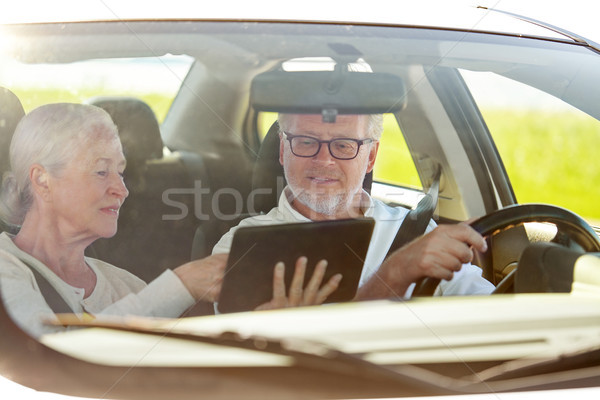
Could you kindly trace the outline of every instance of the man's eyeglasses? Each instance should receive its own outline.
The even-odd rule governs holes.
[[[348,160],[353,159],[358,155],[361,145],[375,142],[370,138],[363,139],[341,138],[330,140],[320,140],[311,136],[295,135],[283,132],[286,138],[290,143],[291,150],[294,155],[300,157],[313,157],[319,153],[322,144],[326,143],[332,157],[342,160]]]

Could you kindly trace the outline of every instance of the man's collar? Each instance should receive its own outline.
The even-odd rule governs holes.
[[[282,192],[279,201],[279,208],[285,212],[290,213],[293,217],[299,221],[303,221],[307,222],[312,221],[306,217],[295,209],[292,205],[293,200],[294,196],[289,186],[286,186]]]
[[[374,210],[375,204],[372,197],[363,189],[362,194],[361,206],[361,210],[363,213],[365,217],[373,217],[374,215]]]

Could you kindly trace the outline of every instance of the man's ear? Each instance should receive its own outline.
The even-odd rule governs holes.
[[[279,133],[280,142],[279,155],[279,161],[282,166],[284,165],[283,157],[284,153],[284,144],[285,140],[283,137],[282,133]]]
[[[46,169],[42,166],[38,164],[33,164],[30,168],[29,173],[29,177],[31,184],[32,189],[34,193],[38,194],[41,198],[45,200],[49,198],[50,190],[49,175]]]
[[[366,174],[367,173],[369,173],[373,170],[379,146],[379,141],[376,141],[370,145],[369,157]]]

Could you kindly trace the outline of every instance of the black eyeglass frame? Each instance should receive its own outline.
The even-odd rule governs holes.
[[[363,144],[369,144],[377,141],[371,138],[360,139],[350,138],[337,138],[330,140],[321,140],[311,136],[305,135],[299,135],[291,134],[287,132],[283,131],[284,136],[289,142],[291,151],[295,156],[305,158],[310,158],[316,156],[320,152],[322,144],[327,143],[327,147],[331,156],[336,159],[343,160],[351,160],[357,157]],[[331,143],[337,141],[342,141],[340,140],[356,142],[357,146],[356,153],[353,157],[345,158],[338,157],[333,154],[331,147]],[[311,155],[300,155],[295,153],[293,148],[292,141],[295,138],[306,138],[314,140],[319,144],[315,153]]]

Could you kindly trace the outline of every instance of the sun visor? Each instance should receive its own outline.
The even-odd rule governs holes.
[[[250,101],[255,110],[260,111],[305,114],[322,114],[325,122],[334,122],[337,114],[374,114],[396,112],[404,108],[406,100],[406,92],[403,80],[398,76],[386,73],[341,71],[337,69],[333,71],[270,71],[256,76],[251,84]]]

